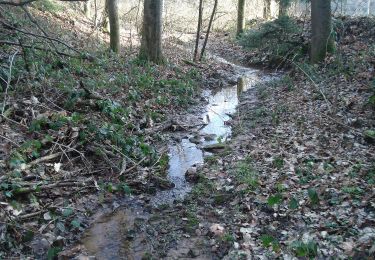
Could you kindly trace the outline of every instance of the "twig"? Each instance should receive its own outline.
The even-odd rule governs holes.
[[[0,135],[0,138],[2,138],[6,140],[16,146],[16,147],[20,147],[21,146],[10,139],[2,135]]]
[[[27,14],[28,14],[30,20],[37,25],[37,26],[45,35],[36,34],[34,33],[25,31],[17,28],[9,24],[4,22],[5,21],[0,21],[4,26],[21,33],[39,38],[43,38],[48,40],[50,41],[54,41],[61,44],[70,49],[78,53],[79,54],[81,54],[81,52],[76,49],[68,44],[58,39],[50,37],[46,33],[37,23],[32,17],[30,13],[26,10],[28,9],[24,9],[26,13]]]
[[[121,175],[126,174],[130,172],[137,167],[145,160],[146,160],[147,157],[144,157],[144,158],[140,160],[140,161],[130,168],[125,171],[121,174],[120,173],[120,177]]]
[[[296,63],[293,61],[291,61],[296,67],[300,69],[313,84],[316,89],[320,92],[324,99],[327,104],[328,108],[330,112],[331,113],[332,113],[331,104],[324,93],[323,92],[318,85],[311,77],[307,72]]]
[[[8,76],[7,83],[5,90],[4,99],[2,108],[1,115],[4,116],[5,107],[6,107],[7,96],[11,81],[12,72],[13,62],[15,57],[19,51],[20,50],[16,50],[16,51],[11,57],[10,61],[9,72]]]
[[[48,52],[52,52],[50,51],[52,50],[44,48],[36,46],[22,44],[22,46],[20,43],[9,41],[0,41],[0,45],[3,44],[17,46],[19,46],[23,48],[34,49]],[[80,59],[81,58],[86,58],[90,59],[88,57],[84,57],[72,55],[63,52],[57,51],[54,52],[58,54],[59,55],[74,58]]]
[[[18,0],[10,0],[6,1],[2,0],[4,1],[0,1],[0,5],[4,5],[17,6],[19,7],[24,6],[31,3],[38,1],[39,0],[28,0],[24,1]],[[89,0],[60,0],[58,1],[73,2],[85,2]]]

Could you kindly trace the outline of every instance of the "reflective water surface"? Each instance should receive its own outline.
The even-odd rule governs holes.
[[[231,136],[231,127],[227,123],[231,118],[230,116],[236,112],[236,108],[238,104],[238,97],[241,92],[247,90],[260,81],[265,81],[271,78],[259,75],[259,71],[231,64],[237,73],[233,77],[238,78],[238,84],[230,87],[224,88],[216,92],[205,92],[208,103],[201,116],[207,125],[178,142],[169,144],[169,164],[168,177],[176,186],[172,189],[158,192],[151,200],[151,205],[156,206],[163,204],[171,204],[175,200],[182,200],[191,189],[191,185],[185,180],[185,173],[190,167],[203,163],[206,153],[201,148],[205,146],[228,140]],[[148,250],[148,246],[146,242],[146,234],[137,231],[137,237],[131,237],[134,230],[138,228],[139,223],[144,222],[149,216],[145,212],[143,207],[136,204],[125,208],[121,207],[114,214],[99,216],[92,226],[86,233],[82,242],[90,255],[96,256],[96,259],[141,259]],[[229,64],[224,59],[216,58],[221,62]],[[194,143],[189,141],[194,136]]]

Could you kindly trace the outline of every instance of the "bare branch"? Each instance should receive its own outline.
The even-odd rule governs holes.
[[[80,54],[81,52],[77,50],[73,47],[62,41],[58,39],[53,38],[47,35],[46,34],[43,29],[42,32],[46,35],[41,35],[30,32],[25,31],[17,28],[3,21],[0,21],[5,27],[22,33],[28,35],[34,36],[35,37],[42,38],[59,43],[72,50]],[[30,20],[34,23],[33,18],[29,16]],[[27,10],[26,12],[25,10],[26,14],[28,14]],[[39,25],[38,28],[40,27]]]
[[[12,0],[6,1],[2,0],[4,1],[0,1],[0,5],[20,6],[24,6],[33,2],[39,1],[37,0],[24,0],[26,1],[18,0]],[[73,2],[85,2],[89,0],[60,0],[58,1]]]
[[[16,52],[11,56],[10,61],[8,77],[6,86],[5,91],[3,104],[1,114],[3,117],[5,109],[7,100],[7,96],[11,81],[12,73],[13,64],[15,56],[16,56],[19,51],[20,50],[16,50]]]

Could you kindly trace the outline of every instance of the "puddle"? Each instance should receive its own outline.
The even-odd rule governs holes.
[[[202,150],[202,147],[226,141],[230,139],[232,133],[231,128],[227,123],[235,112],[239,101],[239,95],[253,86],[261,80],[266,80],[270,77],[261,77],[259,71],[254,69],[244,67],[233,64],[219,57],[213,57],[221,63],[230,64],[234,69],[236,74],[232,76],[239,83],[233,86],[224,88],[214,93],[210,91],[206,91],[203,95],[207,98],[208,103],[204,110],[205,112],[201,115],[206,126],[199,130],[198,134],[191,135],[184,139],[180,143],[169,146],[169,152],[170,164],[169,166],[168,177],[175,185],[174,189],[158,192],[152,200],[152,205],[169,204],[176,200],[182,200],[191,189],[191,185],[185,180],[185,174],[188,169],[195,165],[202,164],[205,156],[210,154]],[[194,142],[188,141],[192,138],[196,139]],[[198,146],[195,142],[199,142]]]
[[[185,174],[188,169],[195,165],[203,163],[205,156],[210,154],[201,149],[205,146],[223,142],[230,139],[232,134],[231,127],[226,123],[231,119],[231,115],[235,113],[239,100],[238,98],[240,93],[247,90],[259,82],[269,80],[270,76],[261,75],[258,70],[242,67],[228,62],[220,58],[215,57],[219,62],[230,64],[234,69],[236,73],[233,77],[238,80],[239,84],[213,92],[208,91],[204,93],[204,97],[209,101],[201,116],[206,125],[195,133],[190,135],[179,142],[170,144],[169,149],[169,164],[168,177],[176,186],[172,189],[158,192],[151,200],[151,205],[156,206],[164,204],[170,204],[177,200],[181,200],[190,192],[192,187],[185,179]],[[101,216],[95,223],[86,233],[82,242],[89,254],[96,256],[96,259],[141,259],[145,252],[149,249],[145,241],[146,238],[145,231],[140,230],[140,223],[149,217],[141,206],[130,206],[126,209],[120,208],[114,213],[108,216]],[[131,237],[131,233],[138,229],[136,238]]]

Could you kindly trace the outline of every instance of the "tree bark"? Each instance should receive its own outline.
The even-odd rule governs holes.
[[[263,18],[267,20],[271,18],[271,0],[264,0],[264,7],[263,14]]]
[[[288,14],[289,2],[286,0],[279,0],[279,12],[278,17],[287,16]]]
[[[238,8],[237,25],[237,36],[239,36],[244,32],[245,24],[245,0],[238,0]]]
[[[118,53],[120,48],[120,38],[119,25],[118,4],[118,0],[108,0],[108,12],[110,28],[110,47],[113,52]]]
[[[198,22],[196,38],[195,47],[194,52],[193,61],[197,61],[198,59],[198,53],[199,45],[200,35],[202,23],[203,17],[202,19],[203,13],[203,0],[199,0],[199,9]]]
[[[142,35],[140,53],[139,57],[144,60],[151,61],[157,63],[163,63],[162,44],[162,18],[163,0],[144,0],[144,13]]]
[[[371,13],[371,0],[368,0],[367,13],[367,15],[370,15]]]
[[[86,17],[89,17],[90,15],[89,1],[87,1],[83,3],[83,10]]]
[[[218,3],[218,0],[215,0],[215,1],[212,13],[210,19],[204,43],[202,47],[200,58],[200,62],[203,58],[205,50],[208,40],[212,25],[213,21],[216,11]]]
[[[103,11],[102,16],[101,26],[104,31],[108,32],[110,31],[109,24],[109,9],[108,11],[109,1],[111,0],[106,0],[105,2],[105,6]]]
[[[331,1],[323,0],[311,0],[311,25],[312,29],[311,48],[310,59],[312,63],[317,63],[324,60],[328,51],[333,51],[334,44],[333,39],[331,32],[332,31],[331,16]]]

